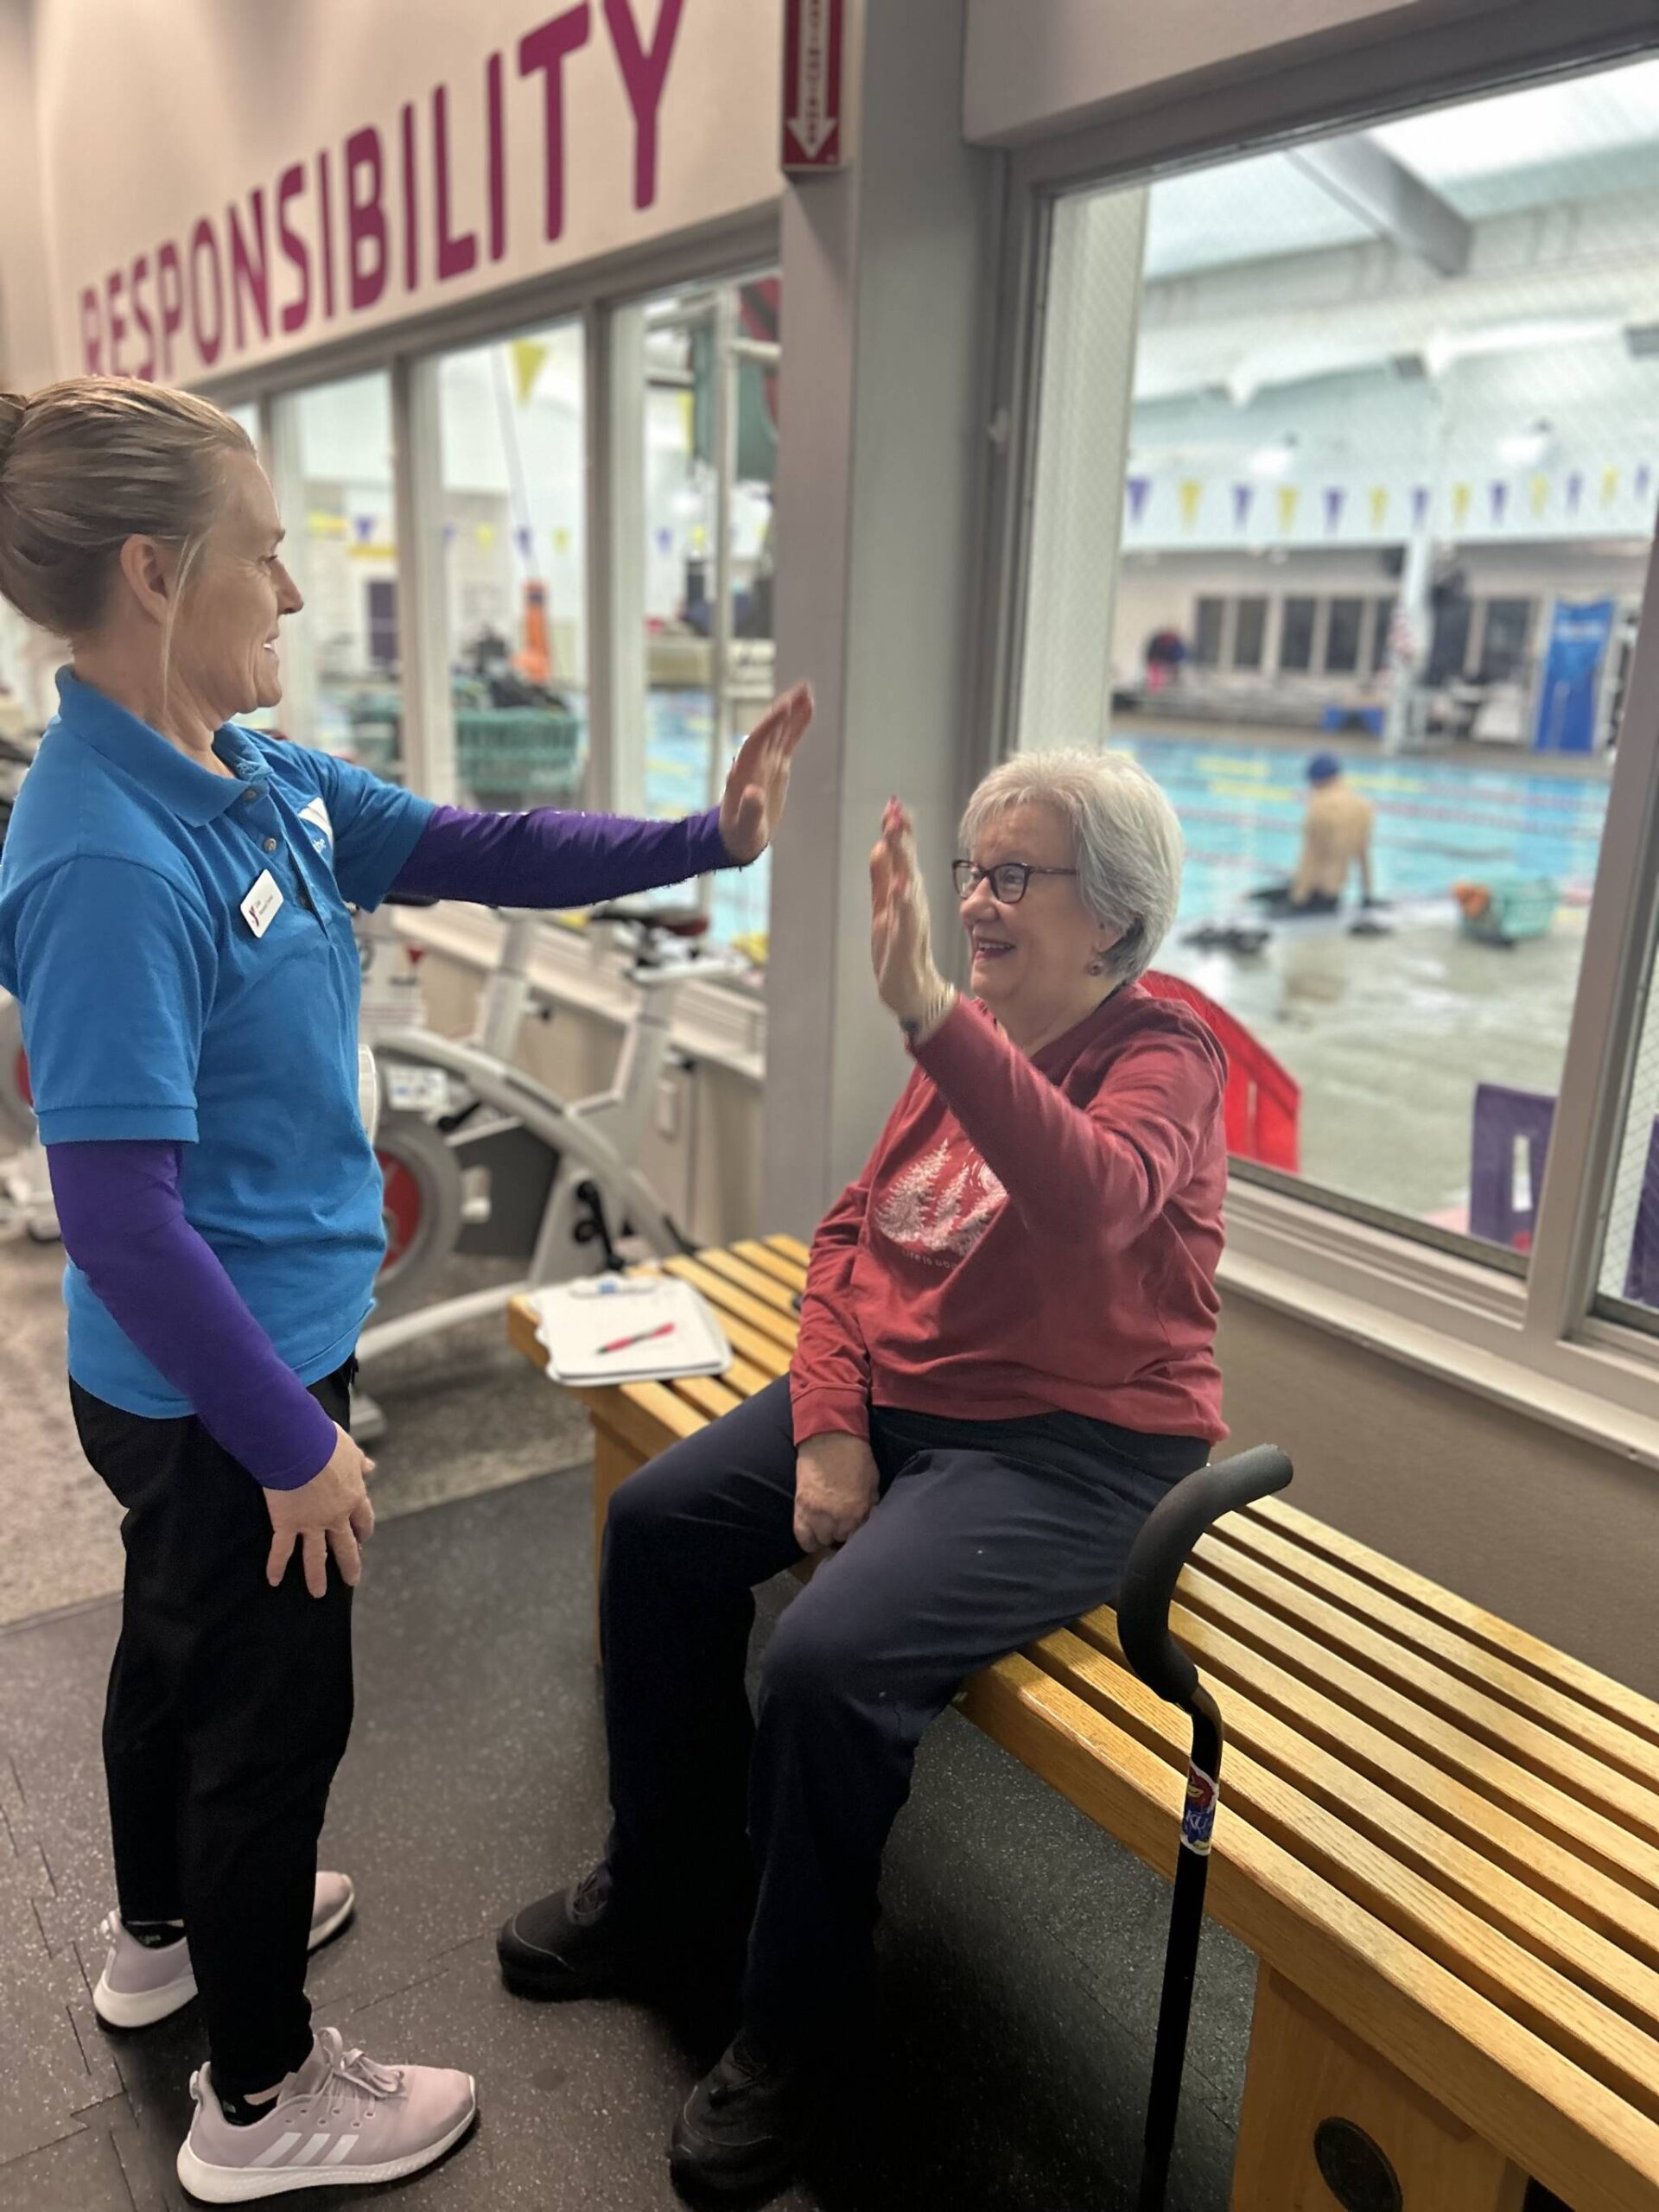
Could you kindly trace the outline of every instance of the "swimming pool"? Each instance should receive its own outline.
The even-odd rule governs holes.
[[[1567,894],[1587,899],[1597,865],[1609,793],[1605,772],[1530,771],[1518,763],[1471,763],[1377,754],[1351,760],[1347,779],[1376,809],[1373,873],[1378,896],[1399,902],[1447,899],[1453,881],[1495,871],[1548,876]],[[1115,738],[1114,747],[1135,759],[1154,776],[1176,808],[1187,841],[1187,860],[1178,927],[1238,912],[1254,886],[1294,872],[1300,849],[1306,787],[1300,751],[1195,733]],[[645,787],[647,811],[659,819],[695,812],[707,804],[713,716],[706,693],[653,689],[649,698]],[[715,880],[712,927],[724,938],[767,930],[770,854],[752,868]]]
[[[1605,772],[1529,772],[1523,766],[1376,755],[1354,759],[1346,770],[1348,779],[1376,809],[1373,866],[1377,896],[1403,902],[1442,898],[1458,878],[1503,870],[1552,877],[1564,892],[1586,896],[1593,881],[1607,804],[1608,780]],[[1185,832],[1188,856],[1179,922],[1188,925],[1237,912],[1255,884],[1293,873],[1300,849],[1305,791],[1305,755],[1292,749],[1220,741],[1211,733],[1114,739],[1114,747],[1144,766],[1172,800]]]

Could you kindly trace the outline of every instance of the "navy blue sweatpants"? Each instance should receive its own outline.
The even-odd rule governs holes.
[[[1209,1446],[1191,1438],[1141,1437],[1072,1414],[986,1424],[876,1410],[870,1424],[881,1493],[871,1517],[790,1604],[766,1649],[753,1713],[744,1681],[755,1587],[801,1558],[792,1532],[795,1459],[787,1381],[782,1381],[644,1467],[613,1497],[604,1541],[601,1605],[613,1828],[607,1857],[617,1904],[665,1925],[716,1921],[753,1906],[745,1992],[745,2019],[775,2045],[804,2041],[858,2000],[868,1975],[881,1852],[907,1795],[918,1741],[969,1673],[1115,1595],[1135,1534],[1172,1482],[1205,1462]]]

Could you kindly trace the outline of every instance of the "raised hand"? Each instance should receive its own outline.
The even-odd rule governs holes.
[[[945,989],[931,955],[930,916],[909,815],[895,798],[885,810],[880,837],[871,855],[872,909],[872,958],[880,997],[902,1024],[918,1022]]]
[[[784,810],[792,756],[811,721],[814,702],[810,684],[802,681],[775,702],[747,739],[729,771],[720,810],[720,830],[732,859],[746,865],[759,856],[773,837]]]

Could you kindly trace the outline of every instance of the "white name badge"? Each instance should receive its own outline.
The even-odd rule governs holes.
[[[262,938],[271,921],[284,903],[283,894],[269,870],[264,870],[241,903],[240,911],[256,938]]]

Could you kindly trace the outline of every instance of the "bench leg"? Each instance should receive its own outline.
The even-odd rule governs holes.
[[[598,1607],[603,1535],[610,1501],[616,1490],[644,1464],[637,1452],[595,1423],[594,1432],[594,1464],[593,1485],[594,1535],[593,1566],[594,1622],[594,1659],[597,1665],[601,1659]]]
[[[1451,2113],[1281,1977],[1263,1966],[1259,1979],[1231,2199],[1231,2212],[1333,2212],[1332,2209],[1400,2205],[1404,2212],[1521,2212],[1528,2183],[1517,2169]]]

